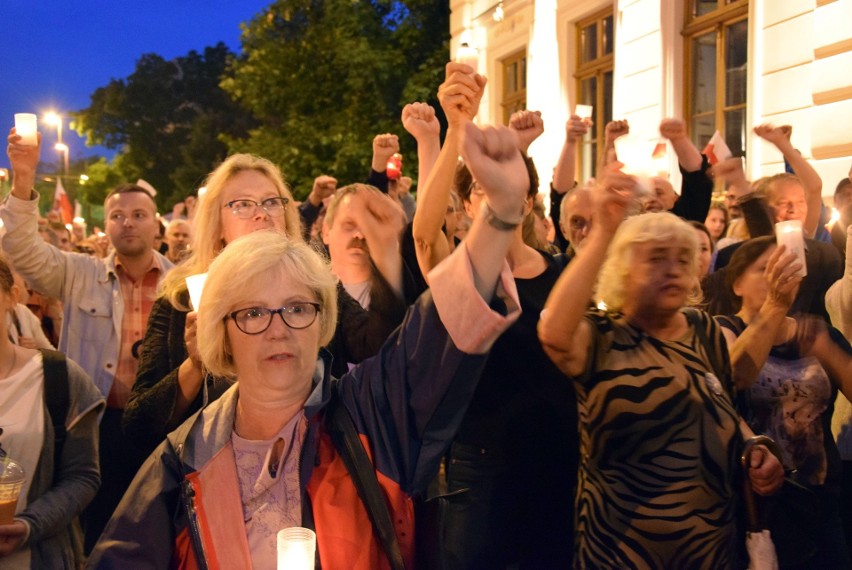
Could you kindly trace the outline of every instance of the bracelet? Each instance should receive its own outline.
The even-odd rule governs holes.
[[[513,231],[520,225],[523,220],[523,216],[519,221],[512,223],[499,218],[493,210],[488,202],[484,200],[484,210],[483,214],[485,217],[485,221],[491,226],[499,231]]]

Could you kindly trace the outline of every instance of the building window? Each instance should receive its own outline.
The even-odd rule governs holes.
[[[503,74],[503,96],[502,100],[503,116],[503,123],[508,125],[510,117],[513,113],[526,109],[526,52],[524,50],[502,60]]]
[[[585,180],[593,176],[598,157],[598,149],[603,147],[605,125],[612,120],[614,27],[613,12],[611,7],[576,23],[576,33],[577,43],[575,52],[577,56],[575,77],[578,88],[576,103],[593,106],[593,127],[587,135],[579,151],[579,180]]]
[[[744,155],[746,134],[747,60],[748,30],[748,0],[686,0],[687,6],[684,30],[686,58],[686,115],[689,119],[692,140],[700,150],[705,146],[715,131],[719,130],[734,155]]]

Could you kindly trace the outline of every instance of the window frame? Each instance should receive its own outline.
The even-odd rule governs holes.
[[[508,126],[511,115],[516,111],[527,109],[527,100],[526,93],[527,85],[526,81],[527,61],[527,51],[525,47],[507,56],[500,60],[502,72],[502,91],[501,108],[503,119],[503,124]],[[509,69],[513,64],[523,62],[523,65],[516,68],[514,81],[516,86],[523,85],[512,92],[508,92],[508,87],[509,83],[507,79],[509,73]]]
[[[684,44],[684,115],[692,142],[701,149],[703,145],[693,127],[696,116],[693,109],[693,82],[694,78],[693,67],[693,59],[695,55],[693,44],[698,37],[712,33],[715,33],[715,108],[713,114],[713,122],[723,139],[727,140],[725,113],[740,110],[748,110],[748,97],[740,104],[728,105],[726,99],[726,90],[728,86],[726,75],[726,30],[736,24],[748,20],[749,10],[749,0],[718,0],[718,8],[712,12],[699,16],[694,16],[692,10],[695,0],[685,0],[685,21],[681,34]]]
[[[591,164],[591,172],[584,172],[585,149],[587,145],[596,144],[599,153],[603,148],[605,137],[606,118],[604,79],[607,72],[614,75],[615,35],[615,14],[612,4],[586,17],[572,23],[575,33],[575,67],[574,78],[576,86],[576,103],[591,104],[583,99],[583,82],[593,78],[596,82],[596,94],[593,115],[593,126],[589,133],[578,145],[576,161],[578,179],[585,180],[596,175],[597,164]],[[596,57],[587,62],[581,61],[583,56],[582,45],[582,31],[592,24],[596,24]],[[603,23],[607,18],[611,18],[613,30],[611,48],[609,53],[604,54],[605,38]],[[601,158],[598,154],[595,163]],[[611,117],[611,107],[609,113]]]

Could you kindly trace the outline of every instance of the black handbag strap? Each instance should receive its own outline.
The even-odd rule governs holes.
[[[333,389],[334,392],[326,411],[326,423],[335,446],[342,459],[372,522],[374,532],[380,540],[393,570],[404,570],[404,562],[391,517],[372,464],[364,448],[351,417],[345,407],[335,385]]]

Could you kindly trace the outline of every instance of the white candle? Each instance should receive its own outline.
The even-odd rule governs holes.
[[[17,113],[15,116],[15,122],[16,134],[22,137],[20,144],[31,146],[35,146],[38,144],[37,133],[37,117],[35,114],[27,113]]]
[[[473,69],[473,73],[476,73],[478,68],[478,51],[465,42],[461,44],[456,53],[455,61],[458,63],[462,63],[471,66]]]
[[[316,543],[316,535],[312,530],[300,527],[292,527],[278,531],[277,539],[278,570],[313,570],[314,566]]]
[[[777,244],[786,246],[787,251],[795,254],[801,265],[801,270],[797,273],[802,277],[807,276],[807,269],[805,255],[805,245],[801,220],[789,220],[782,222],[776,223],[775,228]]]
[[[656,173],[653,156],[654,143],[634,136],[626,135],[615,139],[614,144],[618,161],[624,164],[622,171],[637,178],[637,186],[635,190],[638,195],[645,194],[649,195],[654,193],[652,178]]]
[[[204,284],[206,280],[207,274],[203,273],[204,274],[197,274],[189,276],[185,279],[193,309],[197,311],[200,305],[201,298]]]
[[[593,106],[589,105],[577,104],[574,110],[574,114],[578,116],[584,120],[590,120],[593,115]]]

